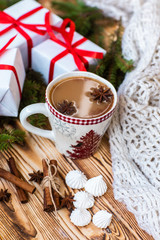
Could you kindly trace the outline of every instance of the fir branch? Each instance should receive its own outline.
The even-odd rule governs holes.
[[[21,0],[0,0],[0,10],[3,10],[8,7],[18,2],[19,1]]]
[[[115,87],[117,89],[122,82],[126,73],[127,72],[131,71],[133,68],[133,62],[132,60],[128,60],[123,57],[122,52],[121,44],[123,28],[122,27],[121,23],[120,21],[118,29],[116,32],[116,40],[111,42],[110,46],[107,53],[103,59],[102,59],[97,67],[95,72],[96,74],[101,76],[111,82]]]
[[[39,72],[36,72],[32,70],[28,70],[27,72],[25,81],[23,91],[22,98],[20,106],[20,110],[26,106],[30,104],[31,104],[39,102],[45,102],[45,93],[46,85],[44,84],[44,80],[42,76]]]
[[[0,134],[0,151],[8,150],[8,148],[12,147],[12,144],[15,143],[22,145],[24,144],[25,132],[19,129],[15,129],[8,131],[10,130],[3,129]]]
[[[116,64],[120,70],[124,73],[128,72],[126,71],[131,71],[133,68],[133,62],[132,60],[128,60],[124,59],[122,55],[116,54],[115,56],[115,60]]]
[[[44,80],[41,74],[30,69],[30,70],[27,71],[27,73],[23,91],[22,98],[20,106],[20,111],[26,106],[31,104],[41,102],[45,102],[45,93],[46,85],[44,84]],[[28,118],[29,122],[33,125],[42,128],[46,128],[44,127],[48,126],[48,120],[44,115],[40,114],[37,114],[33,115]]]
[[[34,126],[41,128],[48,129],[49,127],[49,122],[47,117],[46,117],[42,114],[37,114],[30,116],[28,120],[29,120],[30,124],[32,124]]]
[[[100,45],[104,45],[103,44],[102,38],[103,40],[102,32],[103,28],[99,22],[100,21],[104,19],[104,16],[101,10],[95,7],[91,7],[86,5],[83,1],[79,0],[75,0],[75,3],[69,2],[52,1],[52,6],[57,9],[61,11],[59,15],[63,18],[69,18],[75,22],[76,27],[76,31],[86,37]]]

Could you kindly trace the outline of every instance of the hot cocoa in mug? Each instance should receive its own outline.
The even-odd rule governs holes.
[[[57,110],[66,115],[71,115],[76,118],[86,118],[84,119],[94,118],[98,117],[104,114],[110,110],[113,104],[114,100],[114,96],[110,88],[97,80],[92,78],[84,77],[81,76],[72,78],[74,77],[64,79],[54,85],[50,92],[49,99],[51,103]],[[68,105],[71,104],[71,106]]]
[[[61,75],[56,78],[47,86],[46,93],[46,103],[40,103],[29,105],[22,110],[20,114],[20,120],[23,126],[29,131],[33,133],[50,139],[54,141],[56,147],[60,153],[72,159],[83,159],[88,157],[95,153],[100,143],[102,137],[106,131],[110,123],[117,101],[117,95],[115,89],[111,83],[95,74],[88,72],[81,72],[77,71]],[[44,130],[33,126],[26,120],[29,116],[37,113],[41,113],[48,117],[52,128],[52,130]]]

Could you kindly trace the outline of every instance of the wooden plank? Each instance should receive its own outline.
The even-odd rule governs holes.
[[[70,190],[73,191],[67,187],[64,180],[66,175],[70,170],[79,169],[85,173],[88,178],[94,177],[102,174],[107,183],[108,189],[105,195],[96,199],[94,207],[90,211],[92,215],[100,209],[105,209],[113,214],[113,218],[109,228],[111,232],[109,233],[105,230],[99,229],[91,223],[87,226],[83,227],[77,227],[72,224],[69,218],[70,212],[65,208],[58,211],[58,220],[54,213],[47,213],[43,211],[43,190],[37,183],[33,183],[37,189],[34,194],[29,194],[29,202],[26,204],[21,204],[18,199],[16,191],[14,186],[1,178],[0,184],[0,188],[7,188],[12,195],[12,201],[10,206],[0,202],[0,236],[3,240],[32,239],[43,240],[58,239],[58,240],[62,239],[87,240],[85,239],[98,240],[104,239],[111,240],[120,240],[125,239],[132,240],[152,240],[154,239],[141,229],[139,227],[135,219],[134,215],[129,212],[123,204],[114,199],[112,184],[113,180],[112,175],[111,159],[107,135],[105,135],[98,151],[94,156],[87,159],[72,161],[61,155],[56,149],[52,141],[26,132],[26,143],[23,147],[16,145],[11,149],[0,154],[0,166],[7,170],[9,170],[6,160],[12,155],[15,159],[18,167],[26,180],[29,180],[28,173],[33,171],[42,170],[42,158],[56,159],[58,162],[58,169],[62,185],[61,190],[62,192]],[[19,122],[17,122],[17,127],[22,128]]]

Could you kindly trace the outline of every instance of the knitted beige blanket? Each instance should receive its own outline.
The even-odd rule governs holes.
[[[124,81],[120,87],[118,92],[119,98],[118,106],[109,130],[111,151],[113,165],[114,183],[114,195],[116,199],[125,203],[127,207],[135,216],[140,227],[153,236],[155,240],[160,240],[160,0],[84,0],[87,4],[101,8],[105,14],[118,19],[121,17],[125,28],[122,45],[123,50],[123,54],[126,58],[134,60],[135,69],[126,75]]]

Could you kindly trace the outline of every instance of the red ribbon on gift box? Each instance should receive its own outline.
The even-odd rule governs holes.
[[[104,53],[85,50],[78,49],[77,47],[87,40],[85,37],[72,44],[73,39],[75,31],[75,24],[72,20],[68,19],[68,18],[64,20],[60,28],[51,26],[50,23],[50,12],[47,12],[45,16],[45,22],[47,31],[50,37],[50,39],[64,47],[65,47],[65,50],[52,59],[50,64],[49,77],[49,82],[51,82],[53,78],[54,68],[55,62],[59,60],[69,53],[70,53],[74,56],[73,57],[78,69],[81,71],[86,71],[86,66],[88,65],[88,61],[83,57],[89,57],[93,58],[102,59],[103,58],[103,54]],[[64,40],[64,42],[57,38],[54,33],[53,30],[57,31],[57,32],[61,33],[62,36]],[[70,25],[69,31],[66,30],[66,27],[69,23]]]
[[[3,24],[10,24],[9,26],[4,29],[5,30],[0,31],[0,36],[6,33],[12,29],[14,28],[15,29],[27,40],[28,52],[28,65],[31,66],[31,50],[33,46],[33,43],[31,37],[25,32],[23,28],[25,28],[34,32],[38,34],[43,35],[46,33],[46,30],[43,30],[36,28],[39,27],[45,26],[41,24],[26,24],[21,21],[27,18],[37,12],[43,8],[44,7],[40,6],[36,8],[26,13],[17,19],[16,19],[9,15],[5,12],[4,11],[0,11],[0,23]]]
[[[0,70],[11,70],[14,74],[17,82],[19,93],[21,99],[22,95],[22,94],[19,80],[17,72],[14,66],[5,64],[0,64]],[[15,36],[11,38],[5,45],[1,50],[0,48],[0,56],[4,53],[6,49],[11,43],[15,38],[17,36]]]

